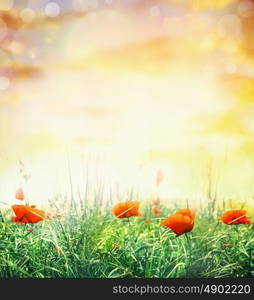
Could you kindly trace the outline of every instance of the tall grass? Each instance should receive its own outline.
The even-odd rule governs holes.
[[[204,208],[197,215],[193,231],[184,235],[177,237],[173,232],[159,224],[162,218],[174,211],[166,208],[163,209],[163,217],[155,218],[150,215],[150,207],[147,203],[142,209],[145,217],[134,217],[127,219],[118,219],[112,216],[110,202],[106,207],[82,205],[82,209],[78,206],[73,205],[73,200],[67,215],[33,225],[33,232],[29,231],[30,225],[18,225],[10,221],[10,211],[4,211],[0,224],[0,277],[36,277],[40,278],[57,277],[98,277],[102,278],[119,277],[145,277],[149,278],[160,277],[169,277],[174,278],[185,277],[254,277],[254,259],[253,255],[254,243],[254,225],[246,225],[229,226],[221,223],[218,218],[210,215],[210,209]],[[145,221],[149,217],[150,223]]]

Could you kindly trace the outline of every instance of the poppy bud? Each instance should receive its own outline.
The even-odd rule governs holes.
[[[22,201],[26,198],[25,197],[24,193],[22,189],[22,188],[20,188],[16,191],[15,198]]]
[[[159,186],[162,182],[164,180],[164,176],[161,170],[158,170],[156,176],[156,184],[158,188]]]
[[[160,204],[160,199],[158,198],[153,200],[152,201],[152,205],[159,206]]]
[[[157,206],[153,206],[151,210],[152,215],[155,217],[157,217],[161,215],[161,209]]]

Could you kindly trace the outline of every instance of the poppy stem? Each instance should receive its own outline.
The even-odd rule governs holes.
[[[0,210],[0,222],[4,222],[4,220],[2,212]]]
[[[237,235],[239,233],[238,228],[236,225],[235,228],[234,226],[236,233],[237,231]]]
[[[239,235],[239,231],[237,225],[235,225],[234,228],[234,230],[236,234],[236,238],[234,240],[234,244],[236,245],[238,243],[240,234]]]
[[[192,256],[191,241],[189,236],[189,232],[188,231],[185,235],[186,240],[187,242],[187,246],[189,250],[188,251],[188,255],[187,252],[185,253],[187,254],[186,259],[188,260],[187,269],[186,267],[187,274],[189,269],[191,257]]]
[[[130,233],[131,225],[130,218],[129,217],[127,218],[128,222],[128,230]]]
[[[253,266],[253,261],[252,250],[253,250],[250,246],[249,251],[249,268],[250,272],[249,270],[250,274],[249,273],[250,277],[254,274],[252,274]]]
[[[192,246],[191,248],[191,242],[190,238],[189,233],[186,233],[186,236],[187,240],[190,253],[191,255],[191,250]]]

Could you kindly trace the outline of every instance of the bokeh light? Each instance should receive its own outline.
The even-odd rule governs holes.
[[[1,77],[0,75],[0,90],[3,91],[8,89],[10,85],[10,80],[6,77]]]
[[[52,17],[56,17],[58,16],[60,12],[60,8],[58,4],[59,3],[53,2],[49,2],[45,7],[45,12],[46,16],[50,17],[54,18]]]
[[[14,1],[15,0],[1,0],[0,3],[0,11],[2,10],[6,11],[4,10],[9,10],[13,7]]]
[[[23,21],[27,23],[32,22],[36,16],[36,15],[33,9],[29,8],[25,8],[21,10],[20,15]]]

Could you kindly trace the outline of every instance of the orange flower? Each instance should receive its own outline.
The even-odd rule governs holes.
[[[125,218],[135,216],[141,216],[143,215],[139,212],[139,208],[140,204],[139,202],[130,201],[128,202],[120,203],[114,206],[113,210],[112,211],[113,215],[119,218]]]
[[[31,227],[30,226],[27,230],[30,232],[33,232],[33,228]]]
[[[45,219],[46,218],[46,214],[41,210],[37,209],[34,205],[30,206],[26,205],[13,205],[12,208],[16,216],[12,218],[12,221],[18,224],[27,223],[36,223]]]
[[[152,205],[159,206],[160,204],[160,199],[158,198],[153,200],[152,201]]]
[[[161,215],[161,209],[157,206],[153,206],[151,210],[152,215],[155,217],[157,217]]]
[[[120,245],[118,244],[113,244],[112,247],[114,249],[119,249],[120,247]]]
[[[148,226],[150,223],[150,219],[148,217],[146,220],[145,218],[145,222]]]
[[[194,220],[195,216],[195,212],[194,211],[187,208],[188,209],[182,209],[177,211],[176,214],[185,216],[189,217]]]
[[[228,243],[225,243],[221,245],[223,248],[230,247],[234,246],[233,245]]]
[[[178,235],[179,235],[183,234],[192,230],[194,225],[195,213],[189,209],[182,209],[184,210],[180,210],[174,214],[168,217],[168,218],[161,222],[161,225],[165,226],[169,228]]]
[[[162,182],[164,180],[164,176],[161,170],[158,170],[156,176],[156,184],[158,188],[159,186]]]
[[[222,214],[221,219],[222,222],[228,225],[245,224],[250,224],[250,220],[246,217],[246,213],[248,213],[244,210],[229,210],[231,211],[227,211]]]
[[[25,199],[24,193],[22,189],[20,187],[16,192],[15,197],[16,199],[21,200],[21,201]]]

